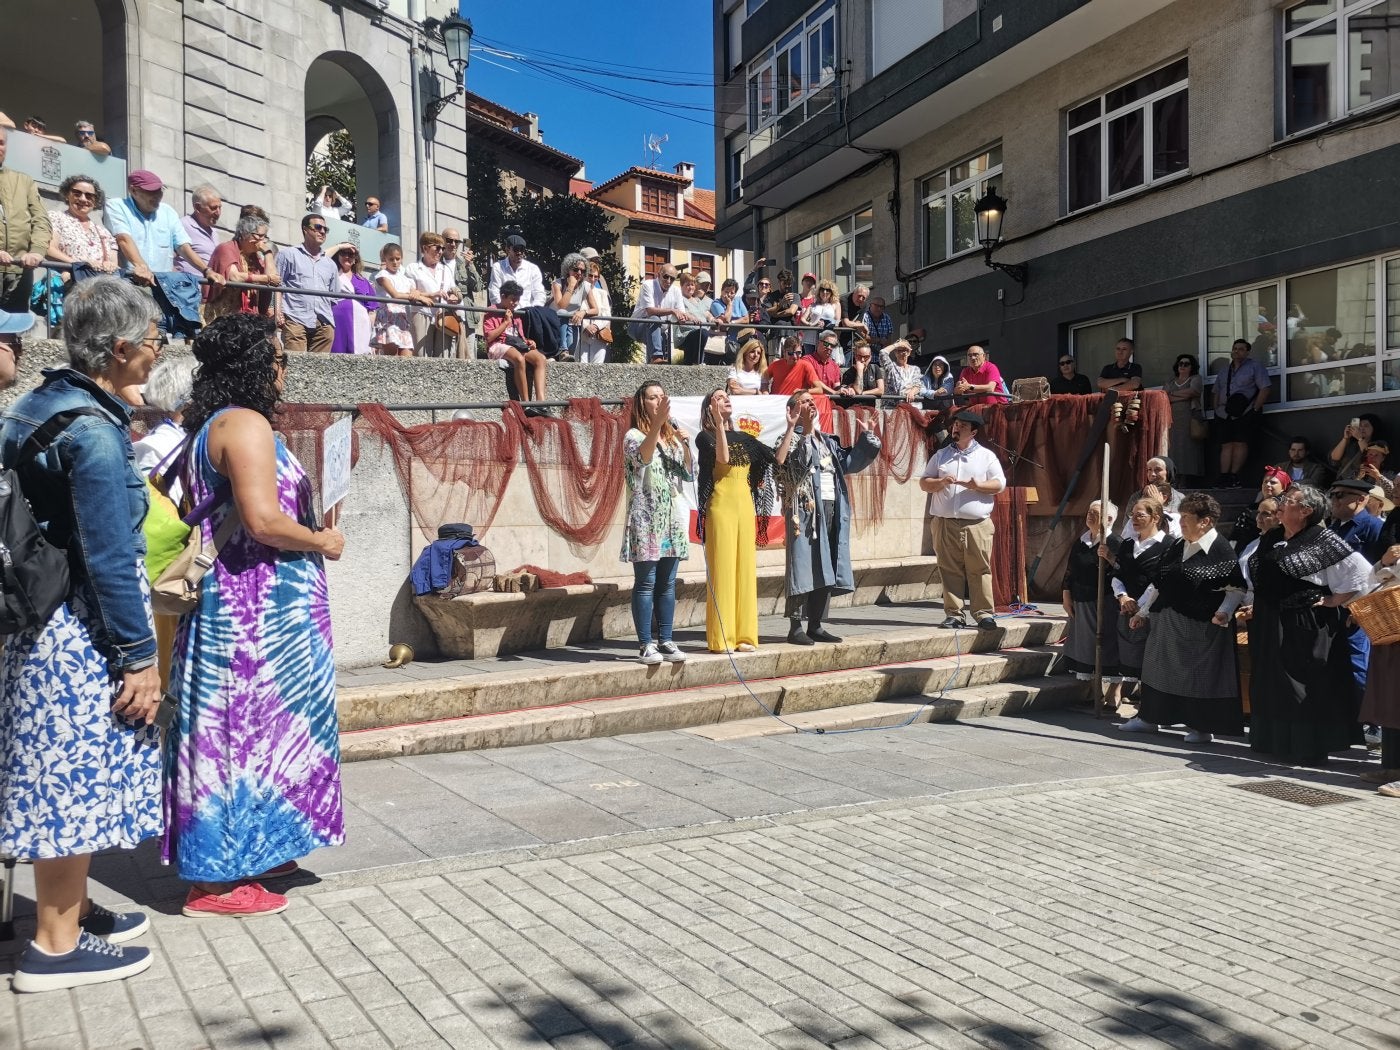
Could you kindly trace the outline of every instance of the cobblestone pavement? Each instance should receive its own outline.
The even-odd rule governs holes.
[[[154,909],[155,967],[133,981],[35,997],[0,994],[0,1047],[502,1047],[831,1048],[994,1047],[1400,1047],[1400,894],[1395,893],[1400,808],[1333,773],[1299,775],[1252,764],[1237,744],[1184,750],[1178,737],[1124,738],[1083,717],[1062,715],[825,738],[770,738],[735,749],[674,734],[502,752],[485,761],[592,760],[612,772],[600,800],[651,790],[626,770],[636,754],[702,745],[740,770],[764,761],[779,782],[799,761],[886,795],[836,809],[786,805],[791,812],[426,860],[409,842],[394,866],[354,870],[349,851],[294,887],[288,912],[248,922],[182,919],[167,886],[103,858],[104,902],[131,897]],[[1315,809],[1237,789],[1278,773],[1328,789],[1346,800]],[[374,803],[373,767],[391,795],[390,766],[413,769],[411,761],[364,765],[367,780],[349,789],[361,808]],[[962,790],[915,779],[922,769],[971,777],[985,767],[991,783]],[[714,781],[734,779],[714,762]]]

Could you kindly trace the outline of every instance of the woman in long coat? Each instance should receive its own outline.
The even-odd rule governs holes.
[[[1346,602],[1368,588],[1369,563],[1322,523],[1328,502],[1320,490],[1298,484],[1280,502],[1280,525],[1265,534],[1247,562],[1254,600],[1248,614],[1251,667],[1250,749],[1296,764],[1316,765],[1326,761],[1328,753],[1361,741],[1358,720],[1359,694],[1354,685],[1346,636]]]
[[[822,627],[831,596],[851,593],[854,588],[850,552],[851,502],[845,476],[865,469],[878,457],[881,447],[870,416],[861,415],[862,432],[852,447],[842,447],[835,437],[821,431],[819,415],[811,392],[803,391],[790,396],[787,406],[787,428],[776,450],[786,532],[786,614],[791,622],[787,641],[800,645],[841,640]],[[807,629],[801,628],[805,610]]]

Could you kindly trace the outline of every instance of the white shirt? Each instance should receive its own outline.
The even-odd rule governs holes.
[[[1372,567],[1363,556],[1353,551],[1347,557],[1318,573],[1305,576],[1301,579],[1319,586],[1324,586],[1333,594],[1368,593],[1373,587],[1373,574]],[[1262,537],[1250,541],[1238,560],[1246,582],[1247,592],[1243,603],[1252,605],[1254,601],[1253,583],[1248,567],[1248,561],[1258,548]]]
[[[1207,550],[1215,543],[1218,534],[1214,528],[1208,530],[1198,541],[1186,541],[1182,557],[1183,563],[1200,551]],[[1245,601],[1245,591],[1234,587],[1226,589],[1217,613],[1232,616],[1235,611]],[[1138,602],[1140,615],[1148,616],[1158,594],[1154,585],[1149,585]]]
[[[638,302],[633,314],[634,317],[648,316],[646,312],[649,308],[659,308],[666,294],[662,289],[659,279],[653,278],[642,281]],[[680,282],[673,282],[672,288],[677,288]]]
[[[1135,545],[1134,554],[1148,549],[1152,546],[1162,542],[1164,538],[1164,534],[1160,530],[1151,537],[1145,540],[1141,540],[1134,537],[1133,541]],[[1128,593],[1120,578],[1115,576],[1111,582],[1111,588],[1115,596],[1120,598]]]
[[[1181,537],[1179,507],[1184,495],[1180,490],[1173,489],[1172,493],[1163,509],[1166,515],[1170,515],[1170,520],[1165,522],[1165,533],[1172,538],[1177,538]],[[1126,506],[1126,515],[1125,522],[1120,534],[1123,538],[1136,540],[1137,536],[1136,530],[1132,523],[1131,516],[1132,505],[1137,502],[1140,496],[1135,494]]]
[[[994,453],[973,439],[965,450],[961,450],[953,443],[931,456],[921,476],[930,478],[951,477],[959,480],[994,481],[1000,482],[998,492],[1005,488],[1006,478],[1000,462]],[[985,520],[991,516],[995,501],[995,493],[975,491],[959,485],[951,485],[940,491],[929,494],[928,513],[934,517],[948,517],[972,521]]]
[[[402,273],[412,281],[416,290],[437,298],[449,291],[456,292],[455,268],[448,264],[440,262],[434,266],[430,266],[420,260],[403,267]],[[434,318],[446,312],[420,305],[413,308],[413,314],[430,318]]]
[[[492,263],[488,283],[488,297],[491,304],[499,303],[499,288],[506,280],[514,280],[522,287],[522,293],[518,305],[521,309],[546,305],[546,295],[541,271],[535,264],[527,259],[523,259],[518,269],[512,267],[507,256]]]

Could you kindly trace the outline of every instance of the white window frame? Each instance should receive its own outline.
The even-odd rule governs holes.
[[[744,138],[741,134],[726,139],[727,164],[726,169],[726,204],[735,204],[743,200],[743,169],[747,155],[747,141],[737,142]]]
[[[1182,60],[1183,56],[1176,56],[1114,86],[1065,108],[1063,140],[1064,151],[1065,207],[1067,215],[1078,214],[1188,176],[1191,171],[1189,157],[1185,168],[1158,178],[1153,178],[1152,169],[1155,129],[1150,115],[1155,103],[1180,92],[1186,93],[1189,129],[1190,66],[1188,61],[1186,74],[1182,79],[1149,95],[1112,110],[1107,110],[1107,98],[1111,94]],[[1109,152],[1109,128],[1112,122],[1137,110],[1144,110],[1143,131],[1143,180],[1140,184],[1113,194],[1108,192],[1112,164]],[[1097,125],[1100,137],[1099,170],[1100,199],[1077,209],[1071,209],[1069,200],[1070,174],[1070,139]],[[1069,114],[1096,99],[1100,105],[1099,117],[1071,127],[1068,123]]]
[[[845,213],[822,225],[811,229],[791,241],[788,246],[789,265],[795,275],[810,271],[818,273],[819,280],[827,278],[813,262],[803,262],[804,259],[813,259],[830,250],[835,258],[837,246],[850,245],[849,257],[852,261],[852,272],[845,278],[848,287],[839,293],[845,295],[860,283],[873,284],[872,278],[861,279],[857,272],[858,263],[854,250],[857,239],[860,235],[873,232],[874,210],[871,203],[865,203],[849,212]],[[823,231],[838,227],[845,220],[851,221],[851,232],[826,243],[804,255],[798,252],[799,242],[815,236]],[[857,217],[866,212],[870,213],[869,223],[856,225]],[[833,274],[832,278],[838,285],[839,291],[842,278]]]
[[[1194,297],[1159,303],[1147,303],[1132,310],[1087,319],[1069,326],[1067,352],[1078,360],[1074,334],[1080,329],[1123,319],[1127,336],[1134,337],[1134,315],[1139,312],[1196,300],[1198,309],[1198,343],[1193,352],[1201,364],[1208,408],[1213,407],[1214,376],[1210,375],[1207,347],[1207,301],[1274,285],[1279,314],[1275,319],[1278,324],[1285,313],[1288,282],[1314,274],[1365,264],[1373,266],[1373,315],[1371,320],[1375,338],[1375,354],[1369,361],[1362,359],[1357,364],[1373,364],[1375,388],[1371,393],[1344,394],[1310,399],[1288,400],[1289,378],[1304,373],[1350,367],[1345,360],[1293,366],[1288,364],[1288,347],[1282,342],[1279,347],[1276,366],[1266,367],[1273,389],[1268,405],[1277,410],[1297,411],[1334,408],[1342,404],[1400,401],[1400,390],[1385,390],[1386,366],[1400,361],[1400,346],[1388,346],[1387,312],[1390,307],[1385,280],[1387,263],[1400,263],[1400,253],[1391,252],[1382,255],[1340,260],[1321,266],[1206,292]],[[1147,388],[1161,388],[1159,383]],[[1393,307],[1400,311],[1400,302]]]
[[[980,199],[990,184],[1000,179],[1003,173],[1003,160],[987,168],[985,172],[956,183],[952,183],[952,171],[963,164],[1002,149],[1002,143],[998,140],[942,169],[928,173],[919,179],[921,253],[923,266],[938,265],[981,250],[980,244],[975,243],[962,251],[953,252],[954,221],[953,200],[959,192],[972,188],[974,200]],[[931,203],[940,197],[944,199],[944,253],[941,259],[933,260],[929,249],[925,213]],[[941,176],[944,181],[944,190],[927,191],[927,183]]]
[[[779,35],[764,52],[749,63],[745,78],[746,125],[751,140],[777,124],[793,109],[806,106],[836,80],[836,70],[839,65],[840,37],[835,0],[822,0]],[[795,98],[789,91],[780,92],[778,69],[780,56],[796,51],[802,66],[800,91]],[[821,30],[830,23],[833,43],[832,66],[813,79],[813,55],[819,53]],[[767,72],[774,98],[770,110],[766,115],[760,113],[757,79]],[[823,106],[820,110],[804,111],[800,124],[831,107]],[[765,144],[773,138],[771,134],[764,137]]]
[[[1278,121],[1283,138],[1307,134],[1336,121],[1399,101],[1400,90],[1353,109],[1349,106],[1350,90],[1349,76],[1351,59],[1348,26],[1351,19],[1381,4],[1387,0],[1338,0],[1337,9],[1293,30],[1286,29],[1288,11],[1308,1],[1288,5],[1279,12],[1283,44],[1279,52],[1280,73],[1279,78]],[[1329,22],[1336,22],[1331,104],[1331,111],[1321,122],[1290,131],[1287,125],[1289,81],[1287,59],[1288,45],[1293,39],[1308,35]]]

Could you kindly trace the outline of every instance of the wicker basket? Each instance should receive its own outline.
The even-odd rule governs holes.
[[[1352,600],[1348,605],[1351,615],[1370,639],[1373,645],[1385,645],[1400,642],[1400,585],[1381,589],[1363,597]]]

